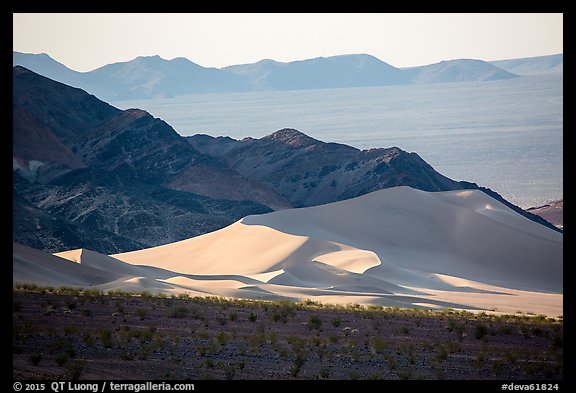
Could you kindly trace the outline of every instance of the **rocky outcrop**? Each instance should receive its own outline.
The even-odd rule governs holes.
[[[245,177],[268,185],[279,193],[295,207],[303,207],[319,205],[351,198],[389,187],[406,186],[426,191],[446,191],[464,189],[479,189],[531,220],[556,230],[555,226],[540,217],[525,211],[507,201],[495,191],[466,181],[454,181],[437,172],[416,153],[410,153],[396,147],[361,150],[342,144],[322,142],[293,129],[283,129],[259,139],[248,138],[238,141],[228,138],[214,138],[204,135],[198,135],[187,137],[188,142],[201,152],[209,152],[227,161],[230,166]]]

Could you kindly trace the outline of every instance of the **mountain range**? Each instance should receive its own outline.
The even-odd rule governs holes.
[[[239,141],[226,137],[199,135],[184,138],[165,122],[139,109],[120,110],[79,89],[62,84],[18,66],[13,69],[13,240],[18,243],[51,252],[84,247],[107,254],[129,251],[177,241],[223,228],[245,216],[296,207],[309,207],[356,197],[385,188],[406,186],[427,191],[480,189],[526,217],[553,228],[551,224],[510,204],[494,192],[472,183],[454,181],[438,173],[415,153],[409,153],[395,147],[363,150],[340,144],[322,142],[293,129],[283,129],[260,139],[248,138]]]
[[[56,61],[46,54],[32,54],[13,52],[13,66],[20,65],[49,78],[84,90],[106,101],[113,101],[172,97],[189,94],[257,91],[356,87],[432,83],[497,80],[514,78],[527,73],[542,72],[561,72],[563,68],[563,55],[489,62],[470,59],[451,60],[423,66],[407,68],[396,68],[368,54],[343,55],[310,59],[285,63],[268,60],[262,60],[256,63],[230,66],[218,69],[203,67],[185,58],[166,60],[158,56],[144,56],[125,62],[109,64],[88,72],[77,72]]]

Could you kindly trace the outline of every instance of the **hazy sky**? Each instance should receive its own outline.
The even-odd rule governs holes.
[[[47,53],[56,60],[77,71],[88,71],[109,63],[130,60],[138,56],[159,55],[166,59],[185,57],[202,66],[215,67],[254,62],[266,58],[284,62],[324,56],[357,53],[368,53],[396,67],[405,67],[429,64],[444,60],[467,58],[496,60],[563,53],[563,14],[359,14],[263,14],[13,14],[13,50],[30,53]]]

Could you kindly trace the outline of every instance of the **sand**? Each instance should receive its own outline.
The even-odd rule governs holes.
[[[397,187],[374,192],[357,198],[316,207],[284,210],[262,215],[248,216],[225,228],[205,235],[153,248],[108,256],[85,250],[74,250],[50,255],[18,245],[14,246],[14,281],[84,286],[106,289],[140,290],[267,299],[312,300],[330,303],[353,303],[408,307],[450,308],[509,313],[521,311],[556,316],[563,314],[563,235],[523,217],[482,192],[474,190],[429,193],[406,187]]]

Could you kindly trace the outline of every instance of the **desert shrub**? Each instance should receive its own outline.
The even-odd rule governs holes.
[[[77,327],[73,326],[65,326],[63,330],[65,336],[71,335],[77,333],[78,329]]]
[[[178,318],[180,319],[186,317],[189,311],[188,308],[187,308],[183,306],[176,306],[170,311],[169,316],[169,317],[174,318]]]
[[[30,355],[28,359],[31,364],[35,366],[39,364],[43,357],[43,355],[39,353],[34,353]]]
[[[382,354],[386,351],[387,346],[385,341],[379,337],[373,337],[371,340],[371,346],[374,352],[378,354]]]
[[[552,339],[551,344],[552,348],[555,349],[562,349],[563,347],[563,338],[560,334],[556,334]]]
[[[395,358],[392,354],[388,354],[384,356],[388,364],[388,368],[391,370],[393,370],[397,368],[397,362]]]
[[[310,317],[307,324],[309,330],[314,330],[312,329],[320,330],[322,326],[323,322],[318,316],[314,315],[312,316],[310,316]]]
[[[294,377],[297,377],[302,367],[306,361],[306,360],[305,356],[301,353],[297,353],[294,358],[292,364],[290,368],[290,375]]]
[[[84,363],[80,362],[76,362],[68,367],[65,374],[63,379],[74,380],[79,380],[81,376],[84,369]]]
[[[257,319],[257,315],[253,312],[249,314],[248,319],[251,322],[255,322]]]
[[[321,369],[319,373],[319,378],[324,379],[328,379],[330,375],[330,372],[328,368],[326,367],[325,367]]]
[[[139,320],[144,320],[146,318],[147,314],[146,310],[141,308],[140,308],[136,310],[136,315],[141,319]]]
[[[447,359],[448,355],[448,349],[443,345],[439,345],[436,350],[436,357],[439,362],[441,362]]]
[[[111,348],[113,345],[113,339],[112,332],[108,329],[102,329],[100,332],[100,340],[102,344],[105,348]]]
[[[484,324],[480,323],[476,325],[475,328],[474,334],[477,339],[480,339],[485,336],[488,332],[488,328]]]
[[[55,357],[55,361],[58,366],[62,367],[69,359],[67,355],[65,354],[60,354]]]
[[[334,326],[336,328],[340,326],[341,322],[340,318],[333,318],[331,321],[332,326]]]

